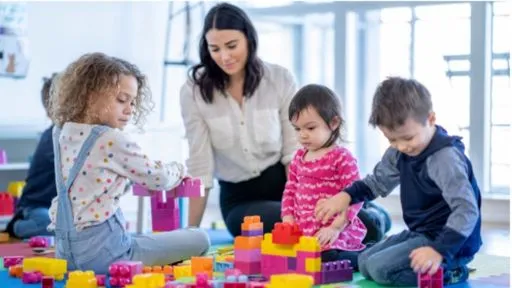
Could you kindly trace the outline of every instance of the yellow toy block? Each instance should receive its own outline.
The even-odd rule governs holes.
[[[261,254],[280,256],[292,257],[296,257],[297,253],[298,244],[289,245],[275,244],[272,241],[272,234],[270,233],[266,233],[263,240],[261,244]]]
[[[93,271],[88,271],[84,272],[80,271],[74,271],[69,273],[68,280],[65,287],[68,288],[97,288],[97,280]]]
[[[132,280],[132,284],[130,285],[125,286],[125,288],[159,288],[164,286],[165,284],[165,278],[164,274],[160,273],[150,273],[146,274],[139,274],[134,276]]]
[[[174,278],[177,279],[185,277],[191,277],[192,275],[191,265],[183,265],[179,266],[174,266],[173,268],[174,274]]]
[[[298,288],[312,288],[314,281],[312,277],[313,276],[298,274],[280,274],[276,275],[272,275],[270,279],[270,283],[266,285],[266,288],[287,288],[291,287]]]
[[[301,236],[299,240],[299,243],[297,249],[298,251],[309,252],[321,252],[321,248],[317,238],[316,237],[306,236]]]
[[[13,196],[18,198],[21,197],[22,192],[24,185],[25,187],[25,182],[23,181],[12,181],[14,182],[9,182],[7,192]]]
[[[322,270],[322,265],[321,258],[306,258],[305,266],[306,272],[314,273],[315,272],[321,272]]]
[[[65,275],[67,271],[67,261],[62,259],[56,259],[40,257],[35,257],[31,258],[25,258],[23,261],[23,271],[26,272],[39,271],[45,276],[51,276],[55,278],[55,280],[59,281],[63,280]]]

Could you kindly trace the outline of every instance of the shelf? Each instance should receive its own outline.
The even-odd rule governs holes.
[[[22,162],[20,163],[14,163],[0,164],[0,171],[11,171],[22,170],[26,170],[29,168],[30,164],[31,163],[26,162]]]

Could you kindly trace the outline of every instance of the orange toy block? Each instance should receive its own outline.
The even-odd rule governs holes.
[[[207,274],[209,279],[211,279],[213,274],[213,258],[209,257],[191,257],[191,267],[192,275],[196,275],[200,273],[205,273]]]
[[[257,249],[261,248],[261,244],[263,237],[264,236],[236,236],[235,239],[234,245],[235,249],[241,249],[246,250],[253,249]]]
[[[23,273],[23,269],[22,265],[16,265],[9,267],[8,271],[10,276],[13,277],[21,278]]]
[[[272,232],[272,238],[274,244],[280,244],[291,245],[299,243],[299,240],[302,235],[302,233],[296,223],[292,224],[288,223],[276,223]]]
[[[242,229],[243,231],[258,230],[262,230],[263,228],[263,224],[261,221],[260,216],[246,216],[245,218],[244,216],[244,221],[242,224]]]
[[[9,240],[9,234],[7,233],[0,233],[0,243],[4,242],[8,242]]]

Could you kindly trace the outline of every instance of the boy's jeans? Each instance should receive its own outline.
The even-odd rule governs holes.
[[[16,237],[24,239],[29,238],[35,236],[40,236],[53,235],[53,233],[48,231],[47,228],[50,223],[49,212],[47,208],[39,207],[37,208],[24,208],[22,211],[22,219],[17,220],[13,225],[13,231]]]
[[[379,284],[383,285],[404,286],[413,286],[417,285],[417,275],[412,269],[410,265],[411,261],[409,257],[410,253],[415,249],[424,246],[429,246],[431,242],[427,237],[420,233],[404,230],[403,232],[393,235],[361,253],[358,258],[359,268],[360,272],[366,279],[374,281]],[[471,258],[459,259],[454,260],[450,268],[443,265],[444,271],[468,264],[473,259]]]

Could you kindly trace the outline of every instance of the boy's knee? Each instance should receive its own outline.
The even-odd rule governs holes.
[[[375,257],[370,257],[366,259],[365,258],[364,262],[366,266],[365,269],[368,276],[367,278],[371,278],[375,282],[381,285],[386,285],[390,284],[389,266],[389,259],[378,259]]]

